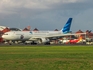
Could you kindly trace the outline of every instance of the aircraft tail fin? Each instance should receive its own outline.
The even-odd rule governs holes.
[[[78,39],[78,42],[82,41],[82,37],[81,35]]]
[[[61,31],[64,33],[66,33],[70,32],[71,22],[72,24],[72,18],[69,18],[68,20]]]
[[[6,28],[1,31],[4,33],[10,31],[10,29],[6,27]]]

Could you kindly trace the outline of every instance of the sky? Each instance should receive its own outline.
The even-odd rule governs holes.
[[[31,26],[31,30],[35,29],[33,28],[38,28],[40,30],[54,30],[56,29],[61,30],[64,25],[70,17],[73,18],[72,24],[71,27],[71,31],[76,31],[80,30],[84,31],[88,30],[92,30],[93,33],[93,0],[0,0],[0,26],[3,26],[19,28],[23,29],[24,28],[27,26]]]

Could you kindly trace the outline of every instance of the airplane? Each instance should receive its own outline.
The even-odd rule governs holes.
[[[1,26],[0,27],[0,32],[3,33],[10,31],[9,27]]]
[[[77,39],[70,39],[69,42],[70,44],[74,44],[79,43],[83,41],[82,36],[81,36]]]
[[[70,33],[71,32],[70,29],[72,21],[72,17],[71,19],[70,17],[64,26],[60,31],[10,31],[3,34],[2,37],[4,40],[13,41],[32,41],[33,44],[35,40],[38,41],[38,40],[42,43],[46,44],[50,44],[50,38],[57,37],[65,36],[70,35],[75,35]]]

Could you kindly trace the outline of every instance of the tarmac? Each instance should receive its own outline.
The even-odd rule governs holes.
[[[80,45],[84,46],[88,46],[88,44],[52,44],[48,45],[40,44],[35,45],[27,44],[22,44],[24,43],[20,44],[13,44],[9,45],[9,44],[0,43],[0,47],[7,46],[8,47],[9,46],[13,47],[11,46],[18,46],[22,47],[27,46],[82,46]],[[93,44],[92,45],[93,47]]]

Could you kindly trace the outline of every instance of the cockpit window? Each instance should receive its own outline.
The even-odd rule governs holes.
[[[9,34],[5,34],[3,35],[7,35]]]

